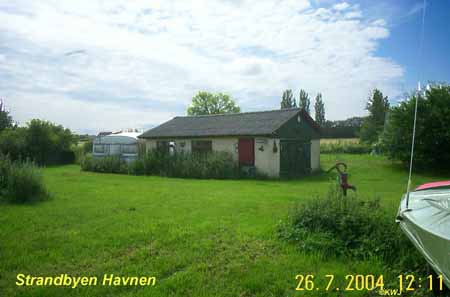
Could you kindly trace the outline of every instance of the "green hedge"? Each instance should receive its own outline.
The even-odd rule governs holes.
[[[80,163],[82,171],[88,171],[104,173],[124,173],[124,174],[128,173],[128,166],[126,162],[122,160],[117,156],[109,156],[101,158],[94,158],[91,154],[87,154],[81,158]]]
[[[237,163],[231,154],[224,152],[213,152],[206,154],[198,154],[186,153],[168,154],[153,150],[141,156],[137,160],[127,163],[116,156],[112,156],[101,158],[94,158],[90,155],[85,156],[80,162],[82,170],[89,171],[107,173],[123,173],[135,175],[155,175],[173,177],[212,179],[234,179],[246,177],[240,171]],[[254,177],[261,178],[266,177],[262,174],[256,173]]]
[[[48,199],[49,194],[45,186],[41,172],[32,162],[23,162],[23,163],[11,161],[8,157],[0,155],[0,197],[1,199],[11,203],[25,203]]]

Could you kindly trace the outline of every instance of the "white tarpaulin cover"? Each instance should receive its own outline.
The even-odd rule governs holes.
[[[445,188],[439,189],[431,189],[420,191],[411,192],[409,199],[409,209],[406,211],[406,194],[403,198],[400,205],[397,221],[404,232],[424,256],[427,261],[433,268],[437,274],[442,274],[445,284],[450,288],[450,189]]]

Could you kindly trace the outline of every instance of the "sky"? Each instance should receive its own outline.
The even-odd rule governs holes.
[[[179,1],[105,1],[87,0],[67,1],[51,0],[29,1],[0,1],[0,97],[4,100],[14,119],[22,125],[34,118],[45,119],[62,125],[78,133],[94,133],[130,128],[151,128],[175,116],[184,115],[192,97],[199,91],[224,92],[234,98],[243,111],[278,109],[281,95],[285,89],[292,89],[297,99],[300,88],[305,89],[313,99],[319,91],[323,94],[327,119],[336,120],[365,114],[365,104],[372,88],[379,88],[394,104],[415,88],[418,80],[450,82],[450,0],[427,0],[423,49],[420,60],[419,50],[423,1],[403,0],[390,1],[272,0],[250,1],[237,0]]]

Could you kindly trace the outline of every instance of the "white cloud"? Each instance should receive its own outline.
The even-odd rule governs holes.
[[[340,11],[348,9],[351,6],[346,2],[342,2],[337,4],[336,3],[333,7],[335,10],[339,10]]]
[[[362,113],[365,99],[373,87],[380,87],[389,95],[399,93],[398,81],[403,75],[403,69],[393,61],[374,55],[379,40],[390,36],[384,20],[365,22],[361,8],[343,2],[327,7],[315,8],[307,1],[213,1],[105,1],[82,0],[70,3],[55,1],[20,1],[8,6],[0,4],[0,38],[5,41],[0,53],[4,57],[0,67],[0,87],[18,121],[24,122],[32,117],[46,118],[58,122],[78,131],[110,130],[124,127],[124,124],[135,126],[158,123],[184,111],[192,96],[200,89],[229,92],[245,110],[278,108],[280,95],[285,88],[297,90],[302,87],[311,93],[323,92],[328,118],[342,118]],[[24,100],[46,103],[26,105]],[[86,118],[80,118],[80,112],[74,112],[79,106]]]
[[[131,108],[128,108],[113,104],[92,102],[88,103],[75,100],[60,95],[48,94],[41,94],[22,92],[17,93],[17,99],[14,103],[15,110],[14,115],[20,118],[26,119],[41,118],[43,110],[53,122],[58,124],[63,123],[67,126],[71,127],[88,126],[95,125],[95,130],[84,130],[89,132],[100,131],[108,131],[139,126],[148,128],[154,126],[168,118],[176,116],[174,113],[163,111],[151,114],[149,112]],[[33,100],[29,100],[25,98],[33,98]]]

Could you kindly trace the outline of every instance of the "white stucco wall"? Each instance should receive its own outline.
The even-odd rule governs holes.
[[[280,169],[280,151],[279,140],[270,138],[255,138],[255,166],[257,170],[270,176],[271,177],[279,177]],[[276,152],[274,152],[274,141],[276,145]]]
[[[311,141],[311,168],[313,172],[319,170],[320,168],[320,139],[314,139],[312,140]]]
[[[238,138],[216,138],[212,139],[209,140],[212,140],[212,147],[213,151],[220,152],[227,152],[233,155],[234,160],[238,160],[238,152],[237,148],[238,144]]]

